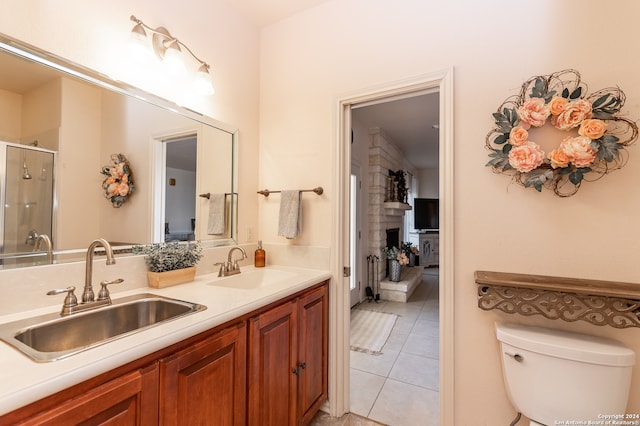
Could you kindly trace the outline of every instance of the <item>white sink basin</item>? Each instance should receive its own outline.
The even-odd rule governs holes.
[[[291,278],[296,276],[295,273],[278,269],[264,268],[260,268],[256,269],[251,269],[241,270],[241,273],[233,276],[222,278],[211,283],[211,284],[215,286],[242,289],[256,289],[269,286]]]

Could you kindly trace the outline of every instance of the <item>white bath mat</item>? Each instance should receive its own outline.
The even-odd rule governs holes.
[[[388,339],[398,316],[395,314],[373,311],[362,309],[352,309],[351,314],[350,341],[351,350],[362,352],[375,355],[380,355],[382,348]]]

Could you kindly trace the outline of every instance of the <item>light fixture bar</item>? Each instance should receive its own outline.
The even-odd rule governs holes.
[[[204,72],[203,67],[208,75],[210,67],[211,66],[196,56],[192,50],[185,44],[173,36],[163,27],[153,28],[147,25],[142,21],[133,15],[131,15],[130,20],[136,23],[136,24],[132,30],[133,33],[140,36],[146,36],[144,28],[154,34],[154,51],[162,60],[167,49],[171,48],[172,45],[180,51],[183,47],[200,65],[199,72]]]

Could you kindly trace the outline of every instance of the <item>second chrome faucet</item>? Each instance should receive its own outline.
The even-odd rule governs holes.
[[[233,252],[237,250],[242,253],[242,260],[246,259],[247,257],[246,251],[242,248],[238,246],[231,248],[228,253],[228,258],[227,262],[219,262],[214,264],[220,266],[218,276],[221,277],[239,274],[241,272],[238,263],[237,259],[233,260],[232,257]]]

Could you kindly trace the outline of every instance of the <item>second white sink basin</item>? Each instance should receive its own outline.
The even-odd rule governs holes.
[[[211,284],[215,286],[242,289],[256,289],[269,286],[274,284],[291,278],[295,276],[295,273],[279,269],[264,268],[242,270],[240,274],[220,279],[211,283]]]

